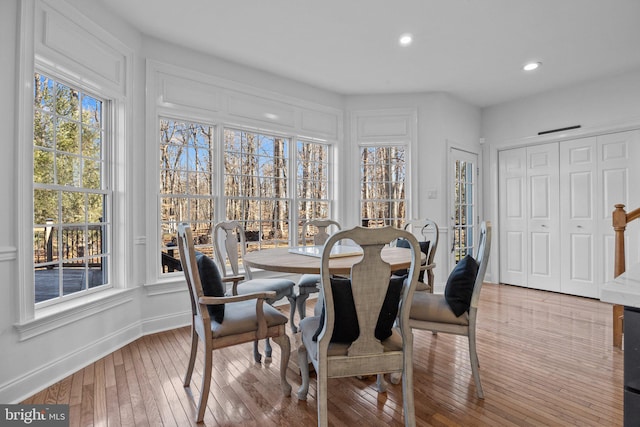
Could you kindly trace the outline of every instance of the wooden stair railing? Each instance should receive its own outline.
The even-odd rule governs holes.
[[[625,204],[616,204],[615,209],[612,214],[612,221],[615,234],[614,277],[617,277],[626,271],[625,262],[625,247],[624,234],[627,224],[640,217],[640,207],[628,213],[624,210]],[[613,345],[618,348],[622,348],[623,323],[623,317],[624,309],[622,305],[614,304],[613,309]]]

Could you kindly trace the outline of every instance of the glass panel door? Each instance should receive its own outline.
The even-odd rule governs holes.
[[[450,225],[452,233],[451,242],[450,265],[452,267],[467,254],[475,256],[475,243],[476,228],[478,224],[477,203],[477,191],[478,163],[476,154],[452,148],[450,148],[450,183],[451,187],[450,220]]]

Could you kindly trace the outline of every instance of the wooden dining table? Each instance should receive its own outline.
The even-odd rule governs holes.
[[[314,256],[304,255],[297,253],[291,253],[288,247],[275,248],[265,249],[246,253],[244,257],[245,264],[252,268],[289,273],[302,274],[320,274],[321,258]],[[392,271],[409,268],[411,263],[411,250],[407,248],[395,247],[386,247],[382,249],[382,258],[390,264]],[[350,256],[342,256],[330,259],[329,265],[330,273],[333,274],[348,275],[353,265],[362,259],[362,254],[358,254]],[[422,262],[426,259],[424,254],[421,252]]]

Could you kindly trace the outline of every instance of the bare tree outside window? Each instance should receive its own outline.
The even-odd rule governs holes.
[[[111,194],[108,185],[107,145],[105,139],[104,101],[83,91],[39,73],[34,74],[33,173],[33,247],[35,303],[53,303],[67,297],[108,284],[108,273],[110,224],[108,216]]]
[[[179,256],[176,245],[177,223],[184,221],[190,222],[196,241],[197,250],[213,257],[213,243],[212,239],[215,201],[214,192],[214,161],[213,156],[214,128],[208,125],[164,118],[159,121],[160,139],[160,226],[162,266],[163,272],[171,272],[179,268]]]
[[[305,141],[298,141],[296,159],[297,187],[296,192],[298,208],[298,235],[300,235],[303,223],[312,219],[325,219],[329,217],[331,211],[329,191],[329,145],[320,143]],[[301,238],[306,238],[306,236],[301,236]]]
[[[289,138],[263,134],[241,130],[225,128],[224,133],[224,190],[226,219],[240,221],[247,232],[246,239],[249,251],[266,247],[285,246],[289,244],[290,199],[289,190]]]
[[[379,227],[387,225],[399,228],[403,227],[406,217],[406,200],[405,189],[406,169],[405,148],[401,146],[362,146],[360,152],[361,221],[364,227]]]

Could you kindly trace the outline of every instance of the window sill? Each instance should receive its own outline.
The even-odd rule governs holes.
[[[110,289],[70,301],[50,306],[36,310],[34,319],[23,322],[14,325],[18,332],[20,341],[24,341],[59,328],[63,326],[80,320],[129,302],[133,300],[133,289]]]

